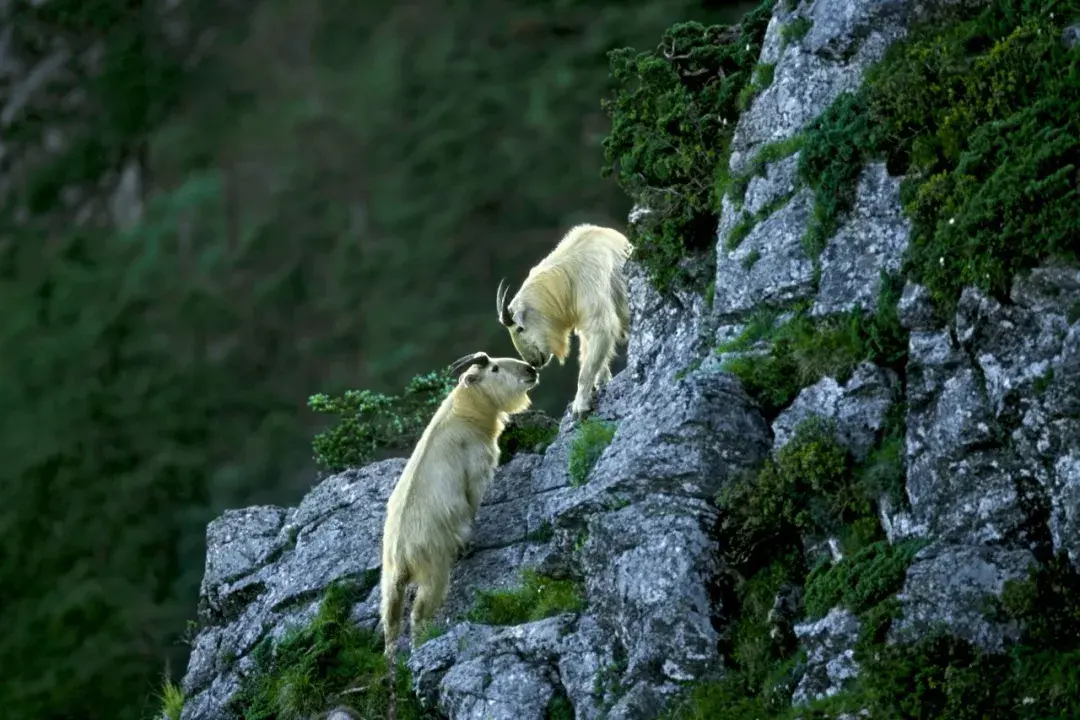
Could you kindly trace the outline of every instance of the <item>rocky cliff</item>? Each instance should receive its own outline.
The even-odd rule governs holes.
[[[822,188],[806,181],[802,153],[818,152],[806,138],[915,25],[936,22],[964,4],[907,0],[818,0],[776,6],[764,34],[753,88],[731,136],[724,195],[715,240],[715,278],[708,291],[656,290],[645,267],[631,262],[632,333],[625,367],[600,395],[594,419],[575,428],[565,416],[551,445],[518,451],[500,470],[480,512],[475,544],[454,570],[452,592],[434,632],[406,661],[420,705],[452,719],[653,718],[671,710],[689,717],[839,716],[958,717],[997,691],[972,689],[1000,671],[1003,685],[1017,680],[996,658],[1012,658],[1040,627],[1078,617],[1051,587],[1072,581],[1080,559],[1080,268],[1048,252],[1012,275],[1005,291],[967,281],[952,302],[941,303],[908,262],[918,230],[890,157],[853,155],[849,205],[823,226]],[[218,719],[266,665],[274,644],[318,617],[326,589],[342,579],[352,586],[347,615],[359,627],[375,629],[378,600],[379,543],[385,502],[405,461],[395,458],[325,478],[295,508],[257,507],[228,512],[210,525],[197,635],[186,676],[184,720]],[[994,697],[1014,711],[993,717],[1065,717],[1076,701],[1067,680],[1033,685],[1032,696]],[[936,685],[900,666],[940,670]],[[1076,647],[1044,657],[1044,676]],[[639,206],[630,222],[645,223],[654,209]],[[1052,38],[1068,53],[1069,31]],[[796,557],[784,553],[792,536],[798,539]]]

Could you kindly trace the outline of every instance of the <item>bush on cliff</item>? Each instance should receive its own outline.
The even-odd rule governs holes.
[[[630,232],[636,247],[635,258],[646,267],[653,282],[662,289],[687,278],[685,261],[690,254],[708,255],[715,238],[718,205],[727,183],[728,144],[739,116],[739,98],[754,73],[766,27],[771,16],[773,0],[766,0],[744,17],[738,26],[705,26],[696,22],[679,23],[664,33],[660,44],[654,51],[636,52],[629,47],[610,52],[612,78],[619,85],[613,97],[602,103],[612,120],[611,134],[604,140],[605,176],[615,173],[620,185],[636,203],[650,211]]]

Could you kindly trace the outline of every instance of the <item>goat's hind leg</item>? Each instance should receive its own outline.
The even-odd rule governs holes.
[[[419,585],[412,607],[411,616],[410,639],[413,647],[416,647],[428,623],[445,601],[449,589],[450,579],[450,559],[436,568],[429,568]]]

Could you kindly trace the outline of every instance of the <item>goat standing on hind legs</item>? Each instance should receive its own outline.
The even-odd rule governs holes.
[[[580,354],[577,390],[571,409],[574,420],[580,420],[591,410],[594,394],[611,379],[610,366],[619,345],[625,345],[629,338],[630,320],[627,283],[622,271],[634,249],[626,237],[614,229],[584,224],[574,227],[563,237],[554,250],[532,269],[514,297],[506,303],[507,290],[501,281],[497,293],[497,308],[500,323],[509,330],[512,342],[522,358],[537,368],[545,367],[554,356],[563,364],[569,353],[571,332],[579,337]]]
[[[410,582],[418,586],[412,606],[410,636],[414,648],[424,623],[434,616],[445,600],[449,588],[451,568],[459,552],[466,547],[472,535],[475,518],[484,493],[492,479],[500,456],[498,440],[510,415],[526,411],[532,402],[527,393],[539,383],[539,370],[526,362],[511,358],[492,358],[481,352],[458,359],[452,366],[453,372],[466,368],[454,389],[439,406],[412,453],[388,500],[382,543],[381,592],[380,614],[387,660],[391,702],[388,718],[396,720],[396,641],[401,632],[406,590]]]

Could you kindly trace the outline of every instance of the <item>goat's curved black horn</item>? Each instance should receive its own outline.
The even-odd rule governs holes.
[[[497,292],[497,310],[500,323],[505,326],[509,327],[513,322],[508,310],[506,299],[508,288],[505,284],[505,278],[500,280]]]
[[[469,366],[476,365],[485,366],[489,359],[485,353],[481,352],[476,352],[458,359],[451,366],[451,373],[456,373],[462,369]]]

